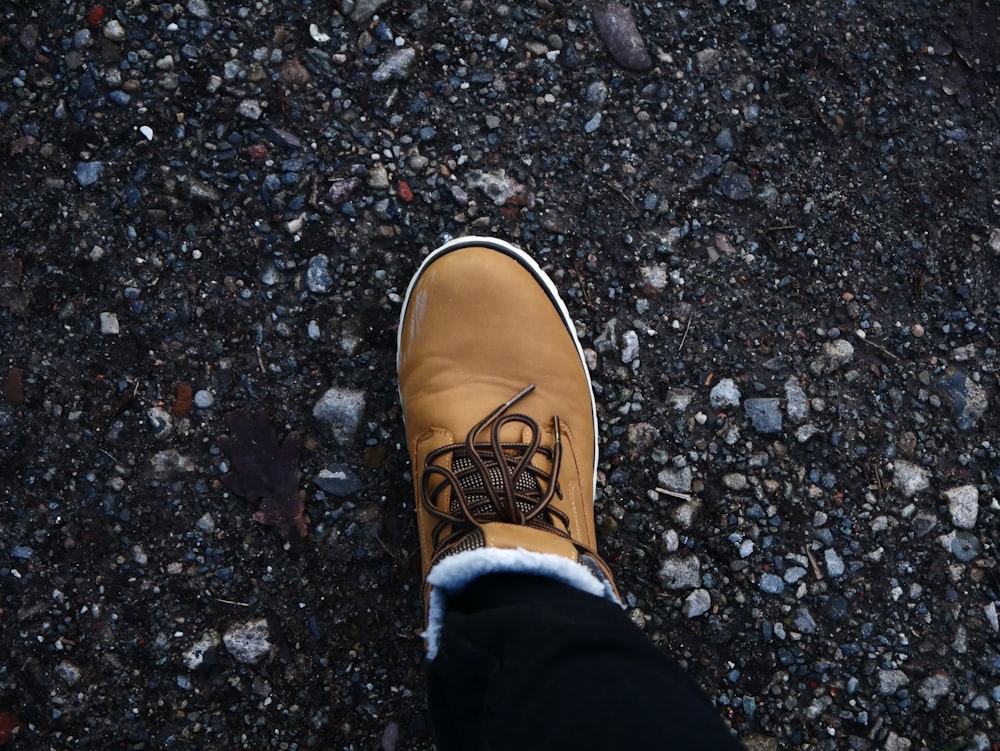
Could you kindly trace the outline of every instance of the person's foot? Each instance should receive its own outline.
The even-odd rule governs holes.
[[[618,600],[610,570],[596,553],[593,507],[596,467],[596,415],[589,376],[571,319],[551,280],[525,252],[497,239],[469,237],[451,241],[428,256],[409,285],[400,322],[397,361],[401,399],[414,480],[428,622],[428,649],[433,657],[444,599],[479,576],[500,570],[542,574],[612,600]]]

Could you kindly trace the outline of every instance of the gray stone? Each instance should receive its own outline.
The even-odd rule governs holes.
[[[877,678],[879,694],[886,696],[894,694],[903,687],[909,684],[909,678],[903,671],[896,669],[882,669],[878,671]]]
[[[175,449],[167,449],[156,453],[150,459],[150,466],[153,477],[160,480],[172,478],[178,474],[193,472],[196,468],[194,462],[188,457],[183,455]]]
[[[200,517],[196,524],[197,528],[204,533],[211,534],[216,530],[216,524],[211,513],[207,512]]]
[[[807,423],[798,427],[795,432],[796,441],[801,444],[808,442],[809,440],[820,432],[818,427],[811,423]]]
[[[327,256],[322,254],[318,254],[310,259],[306,273],[306,285],[311,292],[318,293],[325,293],[329,292],[333,285],[333,279],[330,273],[329,266],[329,260]]]
[[[597,112],[585,123],[584,128],[585,132],[589,134],[595,132],[600,126],[602,120],[602,116],[601,112]]]
[[[236,112],[243,117],[252,120],[259,120],[263,112],[262,106],[258,100],[254,99],[244,99],[238,104]]]
[[[760,590],[768,594],[778,595],[783,593],[785,587],[785,583],[780,576],[770,572],[766,572],[761,575],[759,583]]]
[[[116,336],[120,334],[120,325],[117,316],[112,312],[101,312],[99,316],[100,322],[101,334],[108,336]]]
[[[103,32],[104,36],[109,40],[116,43],[124,41],[126,34],[125,29],[121,23],[115,19],[111,19],[105,24]]]
[[[689,618],[697,617],[707,612],[711,607],[711,597],[708,591],[702,588],[698,588],[691,592],[686,599],[682,607],[682,613]]]
[[[797,582],[807,575],[806,569],[800,566],[792,566],[785,570],[782,578],[787,583],[791,584]]]
[[[201,180],[193,179],[188,182],[188,188],[189,194],[192,200],[198,201],[206,203],[216,204],[221,201],[221,195],[217,189]]]
[[[389,0],[357,0],[352,11],[350,11],[350,17],[353,22],[360,24],[367,23],[378,10],[382,6]]]
[[[66,660],[62,660],[56,666],[55,671],[57,675],[69,685],[74,685],[78,683],[82,677],[82,673],[79,667]]]
[[[744,401],[744,409],[754,429],[760,434],[772,434],[782,432],[782,416],[780,404],[780,400],[776,398],[755,398]]]
[[[152,428],[154,435],[157,439],[162,439],[167,437],[172,431],[173,423],[171,413],[157,405],[147,410],[147,417]]]
[[[960,562],[971,562],[980,554],[981,546],[977,537],[971,533],[966,531],[958,531],[951,539],[950,547],[953,554]]]
[[[368,174],[366,180],[366,184],[371,188],[377,190],[383,190],[390,187],[390,182],[386,168],[381,162],[373,165]]]
[[[835,371],[853,360],[854,354],[854,347],[849,341],[838,339],[830,342],[825,342],[821,347],[820,355],[811,362],[810,369],[816,375],[824,375]]]
[[[893,485],[907,497],[912,497],[918,492],[925,490],[929,487],[929,474],[926,470],[910,462],[899,460],[895,460],[894,465]]]
[[[493,202],[497,206],[503,206],[513,197],[523,193],[525,189],[524,185],[508,175],[507,170],[501,169],[494,171],[475,171],[469,174],[468,188],[482,190]]]
[[[217,632],[213,631],[208,631],[201,636],[190,648],[183,653],[182,658],[186,667],[190,670],[194,670],[202,665],[208,652],[219,647],[220,642],[220,638]]]
[[[82,187],[88,187],[96,183],[100,178],[104,170],[104,163],[99,161],[91,162],[78,162],[75,168],[75,175],[78,182]]]
[[[657,476],[658,484],[662,487],[669,490],[680,493],[690,493],[692,486],[692,471],[689,466],[676,469],[665,469],[660,471]]]
[[[794,424],[798,424],[803,422],[808,418],[809,412],[809,403],[806,395],[797,378],[791,377],[785,382],[784,387],[786,398],[786,413],[790,421]]]
[[[826,568],[828,576],[835,578],[844,574],[845,570],[845,565],[841,557],[837,551],[831,548],[827,548],[824,553]]]
[[[198,18],[205,19],[209,19],[211,16],[211,12],[208,3],[204,0],[188,0],[187,7],[188,12]]]
[[[639,354],[639,341],[637,333],[633,330],[628,330],[622,334],[622,346],[621,359],[623,363],[631,363],[637,359]]]
[[[719,183],[719,188],[726,197],[732,200],[744,200],[748,198],[752,195],[752,185],[748,176],[739,172],[723,176]]]
[[[621,3],[613,0],[609,2],[598,2],[591,10],[595,27],[602,41],[614,60],[625,69],[636,71],[648,70],[653,64],[644,41],[638,30],[630,9]]]
[[[688,556],[673,556],[664,560],[659,571],[659,578],[662,585],[668,590],[694,589],[701,586],[700,564],[698,558],[692,554]]]
[[[223,636],[223,642],[227,650],[238,662],[249,664],[255,664],[270,651],[271,645],[269,638],[269,631],[266,619],[261,618],[234,625]]]
[[[905,737],[900,736],[896,732],[890,731],[884,743],[883,747],[884,751],[909,751],[912,747],[912,741]]]
[[[409,76],[416,58],[416,51],[410,47],[402,47],[391,52],[372,74],[372,79],[378,83],[384,83],[394,79],[405,80]]]
[[[348,443],[352,441],[359,425],[365,408],[365,391],[342,389],[334,387],[326,391],[313,407],[313,415],[315,419],[330,426],[334,436],[340,443]]]
[[[938,701],[948,695],[951,689],[952,683],[950,676],[942,672],[937,672],[928,676],[922,681],[918,691],[919,695],[923,698],[926,703],[929,710],[934,710],[937,706]]]
[[[721,380],[711,389],[709,397],[711,406],[715,408],[722,409],[738,406],[743,396],[731,378],[725,378]]]
[[[746,475],[739,473],[728,473],[722,476],[723,485],[730,490],[741,491],[746,489],[749,485]]]
[[[813,617],[807,608],[803,607],[797,610],[792,620],[792,626],[799,632],[805,634],[811,634],[816,631],[817,625]]]
[[[326,492],[337,497],[349,497],[360,491],[363,486],[359,477],[346,467],[339,466],[321,470],[313,479],[313,482]]]
[[[950,371],[939,383],[939,388],[943,395],[949,399],[953,408],[957,425],[960,430],[966,431],[972,429],[982,416],[988,407],[988,398],[984,388],[963,373],[956,371]]]
[[[973,485],[965,485],[949,489],[944,491],[944,496],[948,502],[952,523],[957,527],[964,529],[974,529],[978,517],[979,505],[979,492],[977,487]]]
[[[196,392],[194,396],[194,404],[200,409],[206,409],[210,407],[214,404],[214,396],[210,391],[202,389]]]

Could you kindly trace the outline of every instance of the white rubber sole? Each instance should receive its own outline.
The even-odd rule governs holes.
[[[406,313],[411,296],[417,281],[428,266],[445,254],[470,247],[486,247],[502,253],[514,259],[528,271],[542,287],[558,311],[575,346],[583,372],[586,377],[593,418],[594,450],[595,461],[592,492],[596,494],[596,475],[598,451],[598,432],[596,408],[591,380],[584,356],[583,350],[568,310],[553,282],[533,258],[524,251],[505,241],[496,238],[477,236],[464,236],[452,240],[432,251],[423,261],[409,283],[403,302],[397,334],[397,374],[399,367],[401,336],[403,331],[402,321]],[[403,397],[400,392],[400,403]]]

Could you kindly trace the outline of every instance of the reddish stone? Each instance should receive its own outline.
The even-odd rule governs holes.
[[[89,10],[87,14],[87,20],[89,25],[95,27],[101,24],[105,16],[105,11],[102,5],[94,5]]]
[[[262,143],[257,143],[255,144],[251,144],[248,148],[248,153],[253,160],[263,160],[267,158],[268,154],[268,149],[266,145]]]
[[[190,411],[193,401],[193,389],[190,383],[179,381],[174,386],[174,401],[171,410],[175,417],[183,417]]]
[[[23,727],[23,724],[17,716],[13,712],[7,711],[0,711],[0,746],[6,745],[11,740],[18,729]]]
[[[402,180],[398,182],[397,193],[401,201],[408,203],[412,201],[414,197],[414,195],[408,183]]]
[[[2,392],[6,401],[13,404],[20,404],[24,402],[23,374],[20,368],[12,366],[2,381]]]

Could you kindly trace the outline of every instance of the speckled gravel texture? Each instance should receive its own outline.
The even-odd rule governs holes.
[[[750,749],[993,749],[1000,734],[998,523],[1000,362],[999,14],[996,3],[911,0],[603,2],[246,1],[108,2],[103,8],[62,0],[3,3],[0,33],[0,741],[13,749],[430,749],[423,688],[419,562],[409,471],[394,377],[395,328],[405,284],[426,252],[459,234],[494,234],[527,248],[558,282],[588,352],[601,420],[598,529],[634,621],[689,669]],[[228,490],[225,416],[236,409],[264,413],[280,439],[302,442],[296,458],[308,534],[301,540],[253,520],[256,505]]]

